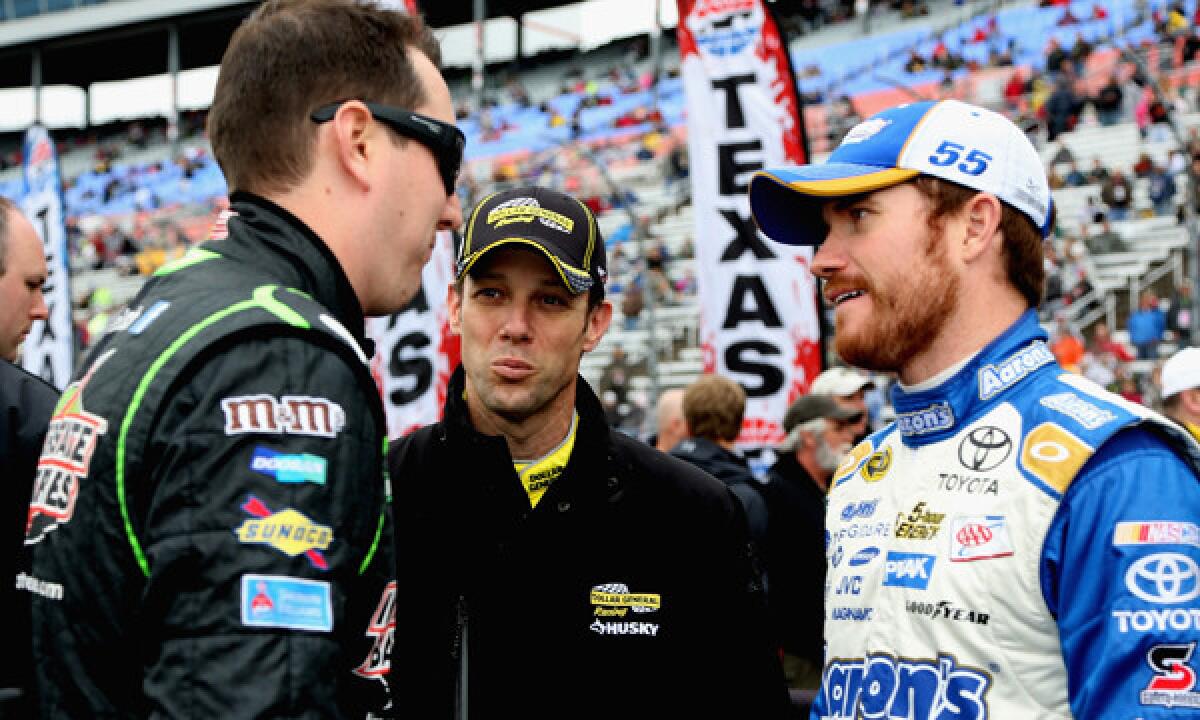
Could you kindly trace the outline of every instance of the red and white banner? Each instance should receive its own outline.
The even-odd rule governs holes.
[[[447,290],[454,278],[455,257],[452,233],[440,232],[430,261],[423,269],[421,290],[404,310],[389,316],[367,319],[367,334],[376,344],[371,370],[381,393],[386,414],[389,438],[396,439],[420,427],[438,421],[441,417],[449,377],[460,361],[459,338],[451,334],[448,321]]]
[[[807,162],[800,107],[787,54],[776,23],[760,0],[679,0],[678,36],[687,101],[688,131],[695,225],[695,240],[704,370],[736,379],[747,391],[747,407],[739,444],[748,448],[772,445],[785,437],[780,424],[790,402],[806,391],[820,370],[819,331],[813,276],[809,272],[812,250],[776,245],[756,230],[746,193],[751,174],[764,167]]]

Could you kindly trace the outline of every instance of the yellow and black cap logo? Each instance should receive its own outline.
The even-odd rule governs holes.
[[[460,279],[492,248],[510,244],[523,244],[542,252],[553,265],[568,289],[575,294],[586,292],[598,284],[602,287],[607,278],[605,248],[594,215],[584,204],[572,197],[548,188],[527,186],[496,193],[485,198],[472,212],[458,253],[456,275]]]

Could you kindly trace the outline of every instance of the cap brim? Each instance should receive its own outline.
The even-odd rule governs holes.
[[[543,238],[531,238],[515,236],[498,239],[474,254],[459,266],[456,276],[460,279],[472,270],[475,264],[481,259],[497,248],[514,246],[534,250],[540,253],[549,261],[567,289],[573,294],[581,294],[590,290],[595,281],[591,276],[568,264],[549,247],[554,241]]]
[[[847,163],[826,163],[785,168],[766,169],[755,174],[751,181],[749,192],[751,211],[761,231],[774,241],[790,245],[820,245],[827,231],[818,209],[820,200],[864,193],[896,185],[917,176],[918,171]]]

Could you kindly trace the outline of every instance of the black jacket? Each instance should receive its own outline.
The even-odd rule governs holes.
[[[532,511],[503,438],[480,435],[470,426],[463,397],[463,373],[460,367],[451,379],[443,422],[421,429],[395,445],[387,462],[396,493],[398,575],[407,590],[399,594],[393,662],[398,716],[434,720],[464,716],[474,720],[543,719],[786,718],[789,704],[777,656],[766,637],[764,598],[748,548],[745,520],[736,499],[709,475],[605,426],[600,404],[584,380],[578,380],[576,407],[580,419],[570,463]],[[455,715],[456,698],[465,674],[466,715]]]
[[[824,580],[826,571],[825,528],[826,497],[824,492],[791,452],[781,455],[768,472],[767,481],[761,488],[769,510],[768,534],[763,550],[764,563],[771,573],[768,602],[772,617],[786,652],[820,664],[823,658]]]
[[[759,484],[746,459],[705,438],[689,437],[677,444],[670,454],[698,467],[726,484],[738,498],[745,510],[752,540],[760,548],[765,541],[768,527],[768,513],[766,504],[758,489]]]
[[[29,600],[26,594],[17,592],[11,578],[15,575],[16,561],[23,540],[29,501],[38,459],[49,421],[59,394],[54,387],[6,360],[0,360],[0,496],[5,519],[1,536],[4,544],[0,559],[0,611],[9,621],[14,641],[7,651],[0,653],[0,688],[23,689],[27,687],[32,669],[29,646]],[[6,717],[4,701],[0,700],[0,717]]]
[[[387,703],[384,680],[393,595],[389,507],[382,468],[385,431],[381,403],[365,362],[362,311],[335,258],[322,241],[290,214],[260,198],[234,196],[228,239],[210,241],[155,275],[87,355],[50,426],[36,481],[25,540],[31,565],[17,580],[32,596],[37,685],[44,718],[223,717],[359,718]]]

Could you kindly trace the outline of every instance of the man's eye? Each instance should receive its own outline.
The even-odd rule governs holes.
[[[569,305],[569,301],[559,296],[553,295],[547,295],[542,297],[542,303],[555,306],[564,306]]]

